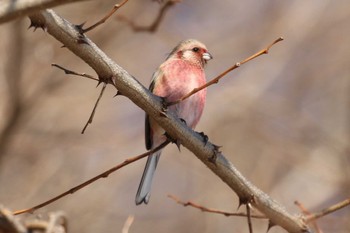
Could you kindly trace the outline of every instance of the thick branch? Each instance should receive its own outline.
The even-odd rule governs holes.
[[[242,174],[224,157],[224,155],[217,151],[215,146],[211,142],[204,143],[201,136],[186,126],[170,111],[166,113],[166,117],[162,111],[162,104],[160,98],[153,95],[126,71],[114,62],[108,57],[91,41],[87,38],[84,38],[84,43],[77,43],[81,38],[73,25],[60,17],[53,10],[47,10],[31,16],[31,20],[39,25],[44,23],[48,33],[58,40],[95,70],[100,79],[112,84],[124,95],[145,111],[165,129],[170,136],[175,139],[179,139],[181,143],[191,151],[218,176],[233,190],[235,191],[243,203],[252,200],[252,205],[267,216],[273,223],[281,226],[289,232],[307,232],[308,229],[301,219],[288,213],[284,208],[244,178]],[[216,159],[214,163],[212,159],[214,156]]]
[[[68,3],[80,1],[86,1],[84,0],[1,0],[0,3],[0,23],[2,23],[10,21],[16,18],[24,17],[37,11]]]

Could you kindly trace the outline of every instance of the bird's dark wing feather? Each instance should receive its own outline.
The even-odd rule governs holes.
[[[146,113],[145,120],[145,139],[146,149],[149,150],[152,148],[153,142],[151,129],[150,124],[150,120],[148,115]],[[160,69],[153,74],[153,75],[151,83],[149,87],[149,89],[152,93],[155,85],[155,82],[160,73]]]

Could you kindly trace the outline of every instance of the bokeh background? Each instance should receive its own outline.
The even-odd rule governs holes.
[[[134,32],[130,26],[114,18],[87,34],[102,50],[147,87],[153,72],[177,43],[182,39],[195,38],[204,42],[214,57],[206,69],[208,79],[213,78],[228,67],[261,49],[280,36],[286,39],[271,49],[270,53],[248,63],[228,75],[216,85],[209,88],[206,108],[197,129],[206,133],[212,142],[222,146],[222,151],[249,180],[282,204],[292,213],[300,213],[293,201],[298,200],[313,212],[350,197],[350,4],[347,0],[243,1],[232,0],[210,1],[195,1],[183,0],[169,10],[155,33]],[[0,203],[13,210],[33,206],[64,191],[130,157],[144,152],[144,112],[125,97],[113,97],[116,91],[112,86],[108,87],[98,109],[93,123],[84,135],[79,134],[89,116],[100,90],[94,81],[65,75],[62,71],[50,66],[53,62],[76,71],[94,74],[93,70],[48,34],[39,29],[34,33],[27,29],[30,21],[26,18],[0,26]],[[206,206],[233,212],[237,210],[238,198],[228,187],[184,147],[180,154],[175,146],[171,145],[164,151],[158,167],[150,203],[142,206],[135,206],[134,198],[144,166],[145,160],[134,163],[78,192],[41,209],[35,213],[63,210],[67,215],[70,232],[120,232],[128,216],[135,216],[129,232],[248,232],[246,219],[204,213],[190,207],[184,208],[166,196],[172,194],[185,201],[190,200]],[[86,21],[89,26],[104,15],[117,2],[108,0],[76,3],[55,8],[57,12],[71,22],[78,24]],[[151,24],[161,6],[155,1],[130,0],[117,14],[125,16],[141,25]],[[350,209],[346,208],[319,220],[318,224],[324,232],[350,232]],[[267,220],[253,220],[254,232],[266,232]],[[268,232],[286,232],[278,226]]]

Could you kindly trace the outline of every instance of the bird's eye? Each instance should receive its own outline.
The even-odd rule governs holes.
[[[194,47],[192,50],[192,51],[197,52],[199,51],[199,48],[198,47]]]

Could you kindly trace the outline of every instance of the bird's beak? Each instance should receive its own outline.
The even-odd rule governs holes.
[[[204,61],[207,61],[212,59],[213,58],[211,54],[208,52],[204,52],[206,53],[203,53],[202,57]]]

